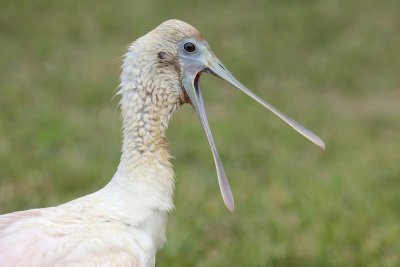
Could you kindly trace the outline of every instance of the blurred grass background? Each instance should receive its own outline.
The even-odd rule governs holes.
[[[238,79],[259,95],[320,135],[328,145],[326,151],[322,152],[270,113],[232,87],[208,75],[202,75],[202,86],[210,124],[236,200],[235,214],[226,211],[220,196],[212,156],[196,116],[191,106],[184,106],[174,117],[168,133],[177,179],[175,197],[176,210],[171,214],[167,228],[168,244],[157,254],[157,266],[400,266],[400,260],[400,30],[399,1],[352,1],[338,0],[316,1],[261,0],[255,1],[66,1],[20,1],[2,0],[0,19],[0,213],[56,205],[99,189],[112,177],[119,161],[121,140],[118,99],[111,100],[119,79],[121,60],[128,44],[169,18],[178,18],[192,24],[202,32],[217,55]]]

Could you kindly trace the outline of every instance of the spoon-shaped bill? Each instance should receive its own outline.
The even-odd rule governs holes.
[[[227,208],[233,213],[234,207],[234,201],[232,193],[223,167],[215,145],[206,115],[198,77],[196,78],[189,75],[184,77],[183,82],[186,91],[189,97],[193,107],[195,109],[210,146],[216,167],[219,185],[223,200]]]
[[[193,107],[195,109],[210,146],[217,170],[218,179],[221,192],[226,207],[233,213],[234,207],[234,202],[231,190],[227,179],[213,139],[206,115],[201,91],[199,83],[199,79],[202,71],[208,72],[230,83],[268,109],[308,139],[317,145],[323,150],[325,149],[325,144],[317,135],[260,98],[244,86],[238,81],[232,75],[215,56],[212,52],[205,49],[203,53],[193,59],[189,57],[183,57],[182,59],[185,66],[184,69],[184,73],[182,76],[182,83]]]
[[[277,109],[276,108],[260,98],[247,88],[238,81],[236,79],[223,65],[217,58],[210,53],[209,59],[207,61],[208,72],[228,82],[246,94],[272,112],[288,124],[305,137],[317,145],[323,150],[325,150],[325,144],[321,138],[320,138],[310,130],[305,127]]]

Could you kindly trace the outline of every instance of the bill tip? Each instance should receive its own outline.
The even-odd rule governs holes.
[[[234,213],[234,207],[228,207],[228,210],[232,213]]]
[[[325,152],[325,143],[321,140],[322,141],[319,145],[319,146],[323,152],[324,150]]]
[[[225,204],[228,210],[232,213],[234,212],[235,207],[234,206],[234,202],[233,201],[229,203],[225,202]]]

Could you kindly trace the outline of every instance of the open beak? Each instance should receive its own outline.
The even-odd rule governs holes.
[[[231,190],[227,179],[213,139],[206,115],[201,91],[199,83],[199,79],[202,71],[210,73],[228,82],[240,90],[271,111],[305,137],[317,145],[323,150],[325,149],[325,144],[318,136],[311,131],[294,120],[278,110],[274,107],[260,98],[242,84],[231,74],[211,51],[205,51],[200,60],[203,66],[201,70],[194,71],[196,70],[190,66],[185,66],[185,71],[183,77],[183,84],[193,106],[196,111],[212,151],[217,171],[218,179],[221,192],[226,207],[233,213],[234,207],[234,202]],[[199,61],[196,65],[198,66]]]

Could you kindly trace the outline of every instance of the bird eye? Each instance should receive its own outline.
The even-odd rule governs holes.
[[[196,50],[196,46],[192,43],[190,42],[188,42],[184,44],[184,50],[187,52],[191,53],[195,51]]]

